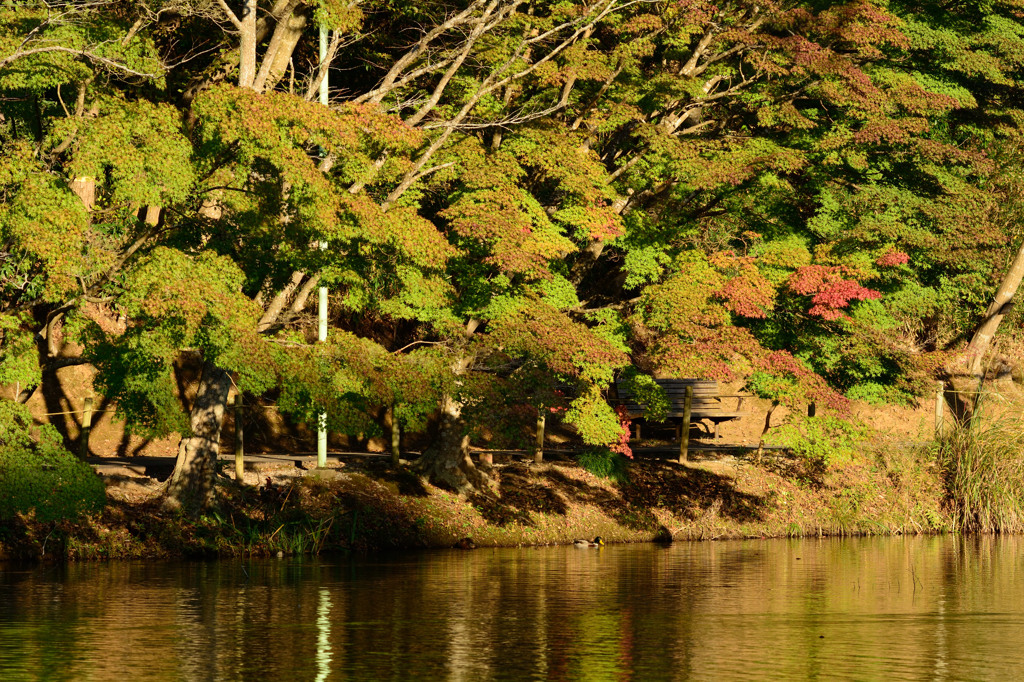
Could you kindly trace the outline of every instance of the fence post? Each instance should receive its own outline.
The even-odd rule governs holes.
[[[543,412],[539,411],[536,424],[536,443],[534,453],[534,463],[540,464],[543,460],[543,451],[545,432],[545,424],[546,418]]]
[[[935,406],[935,434],[936,440],[941,440],[943,434],[944,420],[944,386],[941,381],[936,383]]]
[[[235,428],[235,470],[236,482],[240,483],[244,483],[244,439],[243,408],[242,397],[240,393],[235,394],[234,408]]]
[[[87,396],[84,400],[84,410],[80,435],[80,459],[85,460],[90,455],[89,442],[93,412],[93,404],[94,400],[93,396]]]
[[[684,463],[688,461],[688,449],[690,429],[690,423],[693,391],[692,386],[688,385],[685,388],[685,396],[680,438],[680,445],[679,462]]]
[[[397,467],[400,462],[400,428],[395,405],[392,405],[390,409],[391,437],[391,459],[392,465]]]

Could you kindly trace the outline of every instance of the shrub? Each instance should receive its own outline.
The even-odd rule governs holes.
[[[781,425],[777,430],[772,440],[790,449],[794,455],[802,460],[813,470],[823,470],[838,461],[851,459],[854,453],[854,447],[863,436],[863,427],[857,423],[831,416],[802,417],[799,422]]]
[[[617,483],[624,483],[628,481],[628,459],[623,455],[605,448],[589,448],[579,453],[578,462],[583,468],[594,475],[611,480]]]
[[[51,425],[38,426],[38,436],[33,438],[33,422],[26,408],[10,401],[0,401],[0,519],[9,519],[20,513],[34,512],[36,519],[47,522],[102,510],[106,500],[105,485],[88,464],[80,461],[62,447],[59,435]]]
[[[911,403],[914,395],[895,387],[873,382],[862,382],[851,387],[846,393],[846,397],[852,400],[859,400],[872,405],[907,405]]]

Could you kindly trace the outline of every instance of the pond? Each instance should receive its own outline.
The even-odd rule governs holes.
[[[612,545],[599,549],[556,547],[405,552],[380,556],[166,563],[142,562],[35,567],[0,566],[0,680],[360,680],[397,679],[506,680],[843,679],[1004,679],[1017,675],[1024,664],[1024,540],[1016,537],[908,537],[701,542],[654,545]]]

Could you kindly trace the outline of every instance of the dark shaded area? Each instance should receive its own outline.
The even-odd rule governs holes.
[[[360,476],[341,485],[328,480],[302,479],[277,485],[269,481],[259,488],[223,486],[218,506],[199,518],[161,508],[160,500],[136,504],[112,499],[98,518],[39,523],[29,514],[0,522],[0,541],[7,559],[43,560],[187,557],[272,556],[279,552],[290,555],[426,546],[422,523],[395,494],[372,479]]]
[[[631,467],[629,483],[621,487],[623,499],[632,506],[647,509],[659,507],[678,515],[695,518],[712,505],[720,503],[719,515],[740,522],[763,520],[767,501],[762,497],[737,491],[733,479],[701,469],[681,466],[673,462],[648,462],[644,467]]]
[[[81,429],[81,418],[79,414],[60,414],[69,410],[67,406],[71,404],[70,398],[64,390],[55,370],[44,369],[42,373],[42,380],[39,388],[43,398],[49,423],[54,426],[60,435],[66,447],[73,452],[79,452],[81,448],[80,438],[72,438],[70,426],[74,424],[74,430],[80,433]]]
[[[767,499],[738,491],[731,478],[700,469],[682,466],[674,462],[648,461],[641,467],[631,467],[628,482],[611,489],[590,484],[567,475],[563,469],[576,468],[577,464],[569,462],[549,463],[545,468],[535,469],[523,464],[513,464],[500,469],[497,496],[476,495],[471,502],[491,524],[502,526],[514,523],[531,526],[530,512],[565,515],[569,504],[591,505],[597,508],[620,524],[631,529],[657,531],[660,527],[653,510],[660,508],[686,518],[697,518],[712,506],[717,506],[719,515],[740,522],[763,520]]]
[[[471,502],[489,523],[500,526],[504,526],[513,523],[529,526],[534,525],[528,513],[533,512],[565,515],[568,510],[565,500],[556,490],[540,483],[540,479],[525,464],[515,463],[501,468],[498,477],[497,496],[479,494],[472,497]]]
[[[259,488],[241,486],[221,478],[219,506],[197,519],[162,509],[158,500],[139,504],[112,500],[100,516],[92,520],[45,523],[19,518],[0,524],[0,541],[9,557],[95,559],[127,557],[200,557],[313,553],[426,546],[437,542],[428,490],[419,476],[404,468],[394,469],[386,458],[349,458],[344,463],[344,477],[335,469],[292,479],[268,480]],[[698,519],[707,514],[741,523],[763,519],[772,499],[738,491],[731,477],[670,461],[637,461],[630,467],[628,482],[612,486],[576,478],[580,466],[574,459],[560,458],[539,466],[509,459],[492,470],[497,482],[492,494],[481,494],[469,499],[490,524],[534,526],[532,513],[567,517],[574,514],[574,505],[595,508],[624,527],[670,540],[673,534],[658,521],[659,508],[682,518]],[[140,468],[145,463],[136,461],[130,466]]]
[[[405,467],[400,468],[396,470],[388,461],[379,460],[365,462],[361,467],[371,476],[392,490],[396,494],[413,497],[425,497],[429,494],[422,478]]]

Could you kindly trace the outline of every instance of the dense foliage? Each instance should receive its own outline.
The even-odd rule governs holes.
[[[372,0],[171,0],[67,2],[2,0],[0,15],[0,382],[31,386],[54,357],[55,318],[99,372],[97,384],[132,428],[154,434],[190,433],[170,373],[180,352],[196,351],[253,395],[278,390],[281,408],[308,422],[325,408],[333,431],[371,434],[381,409],[394,404],[398,420],[419,429],[447,396],[463,424],[515,439],[540,411],[562,415],[590,445],[617,443],[623,427],[604,393],[617,373],[628,367],[646,375],[746,379],[751,390],[780,402],[814,401],[842,412],[848,399],[908,400],[973,330],[1018,243],[1024,4],[1016,0],[958,3],[899,1],[518,0],[399,2]],[[306,302],[320,284],[330,288],[330,335],[320,346]],[[314,101],[327,73],[329,107]],[[324,59],[318,55],[318,25],[326,28]]]
[[[82,514],[101,511],[106,501],[105,484],[87,463],[80,461],[65,449],[55,428],[47,424],[33,430],[31,416],[26,408],[11,401],[2,401],[0,405],[0,520],[10,520],[18,514],[32,514],[37,520],[46,521],[74,518]]]

